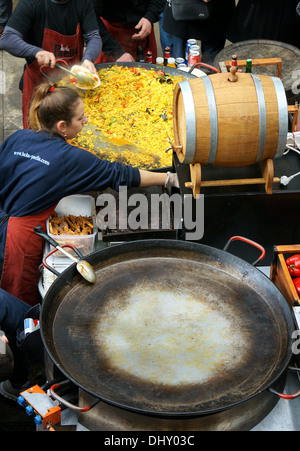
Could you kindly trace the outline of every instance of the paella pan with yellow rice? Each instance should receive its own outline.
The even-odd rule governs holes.
[[[132,165],[144,169],[162,169],[172,165],[172,152],[165,152],[170,146],[169,140],[173,141],[173,120],[172,116],[173,98],[173,91],[177,83],[187,78],[195,78],[190,74],[180,72],[173,68],[158,65],[143,63],[106,63],[96,65],[98,75],[100,79],[100,86],[94,90],[80,91],[85,107],[85,111],[89,121],[82,131],[70,144],[81,147],[97,155],[101,158]]]

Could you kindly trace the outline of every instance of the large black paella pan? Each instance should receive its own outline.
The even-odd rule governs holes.
[[[290,309],[282,295],[272,282],[256,268],[231,254],[204,245],[172,240],[151,240],[133,242],[107,248],[89,255],[87,259],[96,270],[96,282],[93,286],[80,277],[73,264],[50,287],[43,302],[41,316],[41,332],[46,349],[53,361],[66,377],[87,392],[115,406],[152,415],[191,416],[217,412],[243,403],[271,387],[284,372],[291,357],[291,337],[294,327]]]

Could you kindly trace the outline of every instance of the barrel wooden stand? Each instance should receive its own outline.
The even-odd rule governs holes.
[[[200,195],[200,191],[201,187],[226,186],[240,185],[263,184],[265,185],[265,190],[267,194],[272,194],[273,190],[273,183],[280,183],[280,178],[274,176],[274,164],[272,159],[268,159],[261,162],[260,165],[262,176],[261,178],[236,179],[220,180],[215,180],[203,181],[202,178],[201,163],[190,164],[190,171],[191,181],[185,183],[185,187],[193,189],[193,196],[195,199]]]

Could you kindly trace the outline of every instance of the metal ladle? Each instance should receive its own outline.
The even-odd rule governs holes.
[[[63,253],[68,257],[77,263],[76,268],[81,275],[84,278],[91,283],[94,283],[96,279],[95,273],[93,267],[86,261],[81,258],[74,257],[73,255],[68,252],[62,247],[51,237],[47,233],[43,231],[40,225],[34,228],[34,232],[41,237],[47,242],[57,249]]]
[[[76,73],[71,70],[65,68],[56,63],[55,66],[55,67],[64,71],[76,79],[78,82],[79,83],[88,87],[92,87],[95,85],[94,84],[89,74],[85,74],[84,71],[79,72],[81,73]]]
[[[81,67],[79,73],[77,72],[79,71],[74,72],[73,69],[74,67],[78,68],[78,66],[74,66],[70,69],[68,69],[56,63],[55,68],[59,69],[66,72],[67,73],[77,80],[76,86],[80,89],[85,90],[93,89],[97,88],[100,84],[100,80],[98,76],[96,74],[95,76],[97,79],[95,85],[93,79],[92,81],[91,76],[89,73],[85,73],[85,72]],[[39,68],[41,69],[40,70],[41,74],[51,82],[51,78],[50,78],[45,74],[43,70],[46,66],[44,65]],[[66,64],[64,60],[59,60],[62,61]]]

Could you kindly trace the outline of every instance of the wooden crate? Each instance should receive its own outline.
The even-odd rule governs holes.
[[[294,285],[286,263],[286,259],[295,254],[300,254],[300,244],[296,245],[280,245],[274,246],[273,251],[273,261],[271,265],[270,274],[270,278],[273,282],[279,289],[282,293],[291,307],[300,305],[300,296],[298,294]]]

